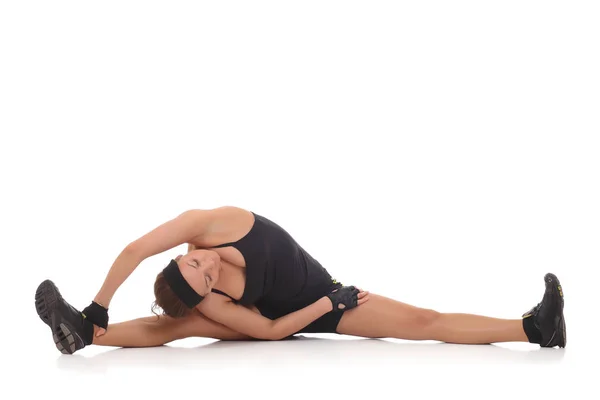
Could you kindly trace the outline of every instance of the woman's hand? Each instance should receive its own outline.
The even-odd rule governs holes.
[[[369,291],[364,291],[354,286],[344,286],[333,291],[327,295],[332,304],[332,311],[351,309],[365,303],[365,302],[369,300]]]
[[[99,328],[95,334],[96,337],[102,336],[105,333],[108,326],[108,322],[109,318],[108,313],[108,309],[100,304],[92,300],[91,304],[84,309],[82,311],[86,319],[95,325]]]

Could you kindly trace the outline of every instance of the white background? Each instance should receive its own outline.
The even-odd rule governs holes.
[[[382,2],[333,1],[159,2],[155,1],[39,2],[22,0],[0,4],[0,79],[2,298],[2,361],[7,384],[25,394],[55,398],[108,398],[119,395],[164,398],[181,394],[203,398],[307,398],[331,396],[382,398],[566,396],[573,390],[591,388],[596,338],[600,226],[599,204],[600,10],[597,2],[471,1]],[[186,209],[223,206],[242,206],[280,223],[339,280],[408,303],[445,312],[465,312],[515,319],[542,299],[544,273],[555,272],[564,286],[568,342],[565,351],[511,343],[488,346],[459,346],[391,340],[380,343],[324,335],[320,340],[240,346],[193,338],[171,343],[169,348],[130,350],[90,347],[72,356],[62,356],[53,345],[50,330],[37,318],[33,302],[36,285],[50,277],[74,306],[84,308],[96,293],[116,256],[126,244]],[[183,246],[145,260],[112,299],[110,315],[112,323],[151,314],[152,281],[169,259],[186,250]]]

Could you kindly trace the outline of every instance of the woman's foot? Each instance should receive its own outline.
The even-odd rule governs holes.
[[[37,314],[44,323],[49,326],[52,332],[54,342],[58,350],[65,354],[72,354],[77,351],[92,343],[94,329],[93,324],[86,320],[83,314],[77,310],[64,300],[55,284],[49,280],[45,280],[37,287],[35,298],[35,303]]]
[[[558,346],[562,348],[566,347],[566,326],[563,312],[564,302],[562,287],[557,277],[551,273],[547,273],[544,278],[546,289],[542,301],[525,313],[523,315],[523,325],[530,342],[537,343],[542,347],[553,347]]]

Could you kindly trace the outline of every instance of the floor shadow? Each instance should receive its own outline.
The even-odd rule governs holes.
[[[82,372],[103,372],[109,369],[130,368],[178,369],[191,367],[198,368],[279,368],[288,366],[345,365],[356,363],[363,365],[393,365],[409,363],[413,365],[424,364],[544,364],[560,362],[564,357],[565,349],[554,349],[539,348],[533,345],[525,350],[517,350],[495,345],[464,345],[433,342],[408,342],[385,339],[334,339],[309,337],[300,335],[284,341],[218,341],[194,347],[180,347],[176,342],[164,346],[148,348],[118,348],[109,350],[90,356],[85,355],[86,349],[72,355],[60,355],[56,363],[60,369]]]

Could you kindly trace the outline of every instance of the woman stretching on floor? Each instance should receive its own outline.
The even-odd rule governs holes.
[[[462,313],[442,313],[410,305],[339,283],[281,227],[263,216],[237,207],[221,207],[210,210],[189,210],[162,224],[126,246],[113,263],[101,288],[89,306],[79,311],[66,302],[52,281],[44,280],[36,291],[35,302],[38,316],[51,328],[55,344],[62,353],[71,354],[91,344],[122,347],[139,347],[158,346],[179,339],[198,336],[226,340],[252,339],[277,340],[299,333],[333,333],[374,338],[395,338],[413,340],[435,340],[452,343],[483,344],[498,342],[530,342],[545,347],[566,347],[566,337],[562,288],[556,276],[549,273],[545,275],[545,292],[542,301],[517,319],[501,319]],[[115,292],[143,260],[183,244],[188,244],[189,253],[172,260],[158,275],[154,284],[155,304],[164,312],[158,317],[149,317],[108,325],[108,307]]]

